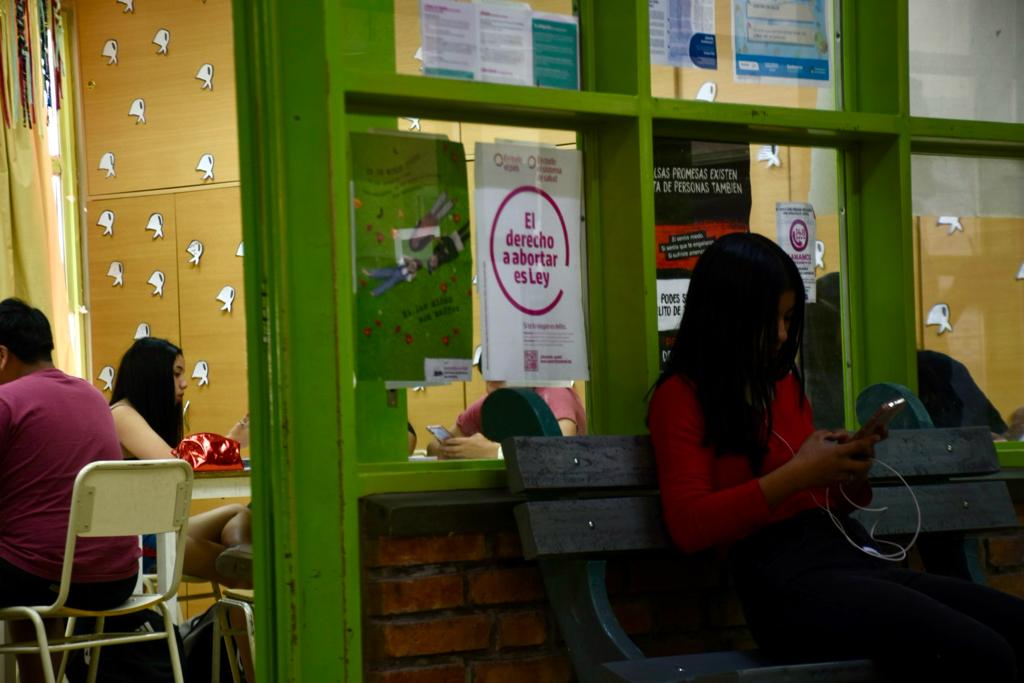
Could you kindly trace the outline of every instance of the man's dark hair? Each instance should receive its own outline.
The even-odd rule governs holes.
[[[52,362],[53,340],[50,325],[45,315],[38,309],[31,307],[23,301],[15,298],[8,298],[0,302],[0,345],[4,346],[23,363],[29,364],[43,361]]]

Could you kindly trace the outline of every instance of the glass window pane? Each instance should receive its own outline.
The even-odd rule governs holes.
[[[910,80],[911,115],[919,116],[1019,123],[1024,121],[1024,82],[1021,77],[1024,64],[1024,5],[1018,0],[909,0]]]
[[[674,343],[695,259],[712,240],[726,233],[750,230],[774,240],[810,269],[805,279],[812,301],[807,303],[800,365],[818,428],[837,428],[845,424],[843,342],[840,300],[840,241],[837,204],[836,153],[833,149],[713,143],[665,138],[655,139],[655,204],[657,293],[660,350],[663,362]]]
[[[398,118],[398,130],[429,135],[444,135],[451,141],[463,143],[466,158],[469,205],[469,225],[476,229],[475,164],[475,146],[478,141],[486,143],[516,141],[570,149],[576,148],[576,130],[527,128],[440,120]],[[427,425],[441,425],[450,430],[454,427],[457,417],[471,404],[485,395],[487,388],[479,368],[474,368],[471,381],[412,388],[407,390],[408,421],[416,433],[416,453],[423,455],[434,436],[426,429]],[[474,293],[472,301],[472,332],[474,348],[481,343],[480,318],[480,302],[476,287],[476,238],[470,238],[469,243],[473,273]],[[573,388],[582,399],[585,395],[585,382],[576,381]]]
[[[1024,199],[1019,191],[1024,184],[1024,161],[913,156],[912,163],[915,226],[919,394],[937,426],[986,426],[995,434],[1018,440],[1024,437],[1024,276]]]
[[[835,66],[833,34],[833,2],[829,0],[809,0],[805,2],[733,2],[729,0],[650,0],[652,94],[657,97],[793,107],[826,110],[835,110]]]

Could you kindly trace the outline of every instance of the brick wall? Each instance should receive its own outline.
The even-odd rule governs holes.
[[[523,559],[509,508],[507,529],[412,536],[366,534],[364,528],[363,553],[364,660],[367,680],[373,683],[558,683],[575,679],[536,565]],[[622,626],[648,656],[756,647],[745,627],[742,612],[734,593],[728,588],[724,564],[713,552],[687,558],[665,553],[609,562],[607,582],[612,602]],[[981,544],[982,561],[992,586],[1024,597],[1024,533],[987,537]],[[1024,525],[1023,504],[1017,508]]]
[[[1024,531],[986,538],[983,545],[984,567],[991,586],[1024,598]],[[1016,508],[1019,522],[1024,529],[1024,503],[1017,503]]]

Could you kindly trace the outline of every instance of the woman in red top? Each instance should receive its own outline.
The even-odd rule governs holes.
[[[848,513],[852,502],[862,506],[871,500],[867,480],[878,435],[854,440],[846,431],[814,431],[811,412],[796,365],[804,316],[804,287],[794,263],[777,245],[760,235],[743,233],[721,237],[703,254],[695,268],[675,345],[650,402],[649,426],[656,456],[665,520],[674,542],[686,553],[713,547],[728,547],[730,569],[752,633],[764,651],[784,661],[870,657],[897,679],[1018,681],[1018,661],[1024,654],[1024,601],[970,582],[911,571],[878,556],[885,553]],[[823,508],[826,501],[846,533],[840,532]]]

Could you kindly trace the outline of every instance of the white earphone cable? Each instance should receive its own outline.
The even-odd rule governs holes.
[[[870,556],[887,561],[898,562],[905,560],[920,534],[922,523],[921,509],[917,498],[912,488],[905,479],[895,468],[881,460],[875,460],[892,472],[908,490],[917,514],[917,522],[915,531],[908,544],[904,547],[892,541],[876,538],[875,532],[883,514],[889,510],[888,506],[876,507],[862,507],[850,499],[842,485],[839,485],[839,489],[847,503],[856,509],[867,512],[880,513],[868,531],[869,537],[874,544],[887,546],[895,549],[891,552],[884,553],[868,545],[862,546],[857,544],[848,534],[840,521],[830,509],[829,488],[825,488],[825,506],[819,503],[813,492],[809,492],[816,505],[826,513],[832,522],[851,546]],[[773,429],[772,434],[780,440],[795,458],[795,451],[786,439]]]

